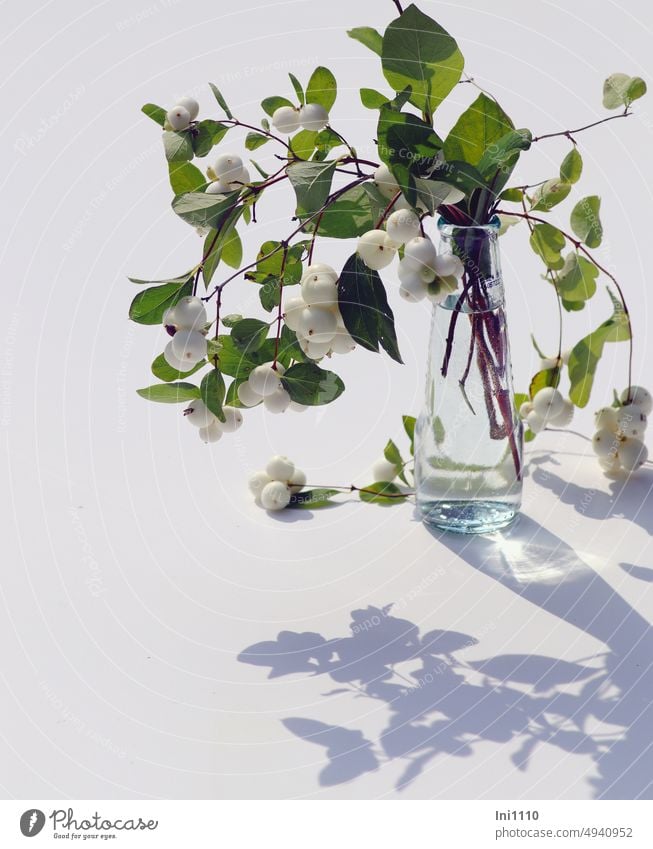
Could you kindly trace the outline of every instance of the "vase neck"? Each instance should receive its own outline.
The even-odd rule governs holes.
[[[493,223],[482,226],[458,226],[440,222],[439,229],[441,243],[440,250],[442,254],[453,254],[459,257],[463,265],[464,271],[461,283],[461,289],[449,296],[442,305],[449,309],[456,309],[466,312],[485,312],[503,306],[505,300],[498,245],[498,224]]]

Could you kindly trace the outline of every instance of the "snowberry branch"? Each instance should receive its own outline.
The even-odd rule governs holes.
[[[632,110],[627,105],[623,112],[618,114],[609,116],[578,128],[570,130],[557,131],[540,135],[533,138],[531,142],[537,142],[545,139],[557,137],[567,137],[573,144],[577,144],[572,136],[584,131],[616,119],[625,118],[632,114]]]
[[[240,127],[248,129],[274,140],[281,144],[291,153],[293,153],[290,145],[281,138],[260,127],[248,124],[237,119],[224,119],[221,123],[230,125],[234,127]]]

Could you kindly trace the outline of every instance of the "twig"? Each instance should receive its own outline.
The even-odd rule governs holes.
[[[615,119],[627,117],[633,113],[626,107],[624,112],[606,117],[576,129],[559,131],[540,135],[532,139],[532,142],[537,142],[541,140],[556,137],[566,137],[576,145],[573,135]]]

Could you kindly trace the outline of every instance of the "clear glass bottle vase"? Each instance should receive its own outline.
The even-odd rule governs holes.
[[[456,226],[440,221],[441,253],[453,253],[461,259],[465,269],[459,289],[433,308],[425,403],[417,422],[415,436],[415,477],[417,506],[425,522],[438,528],[464,533],[488,533],[507,525],[516,515],[521,504],[523,431],[515,405],[505,310],[504,291],[498,251],[498,218],[485,226]]]

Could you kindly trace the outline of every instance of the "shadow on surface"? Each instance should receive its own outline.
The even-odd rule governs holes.
[[[555,746],[569,755],[591,755],[597,774],[587,779],[594,798],[653,799],[653,732],[652,681],[653,632],[648,623],[565,543],[525,516],[507,533],[485,538],[435,534],[439,541],[473,567],[538,606],[604,642],[607,653],[573,662],[543,655],[507,654],[467,663],[460,653],[479,642],[473,635],[437,630],[422,634],[415,623],[392,615],[392,605],[352,611],[349,636],[330,638],[314,632],[281,632],[275,640],[255,644],[241,653],[239,661],[268,668],[270,678],[299,673],[326,677],[336,684],[324,697],[347,693],[385,704],[388,718],[376,741],[368,740],[360,730],[324,724],[311,718],[293,717],[282,720],[287,729],[302,739],[323,747],[328,761],[318,777],[322,787],[350,781],[390,761],[399,761],[405,766],[396,786],[399,790],[417,779],[424,768],[440,756],[471,757],[482,741],[517,743],[512,759],[515,770],[526,771],[537,746]],[[394,667],[400,663],[411,670],[405,674]]]

